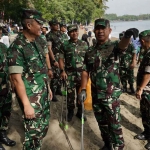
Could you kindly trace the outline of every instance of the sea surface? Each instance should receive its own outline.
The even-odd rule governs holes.
[[[126,21],[118,22],[120,21],[116,22],[110,22],[110,25],[112,29],[111,36],[114,37],[118,38],[120,32],[121,33],[123,31],[125,31],[130,28],[136,28],[140,31],[139,32],[146,30],[150,30],[150,20],[141,20],[137,21]]]

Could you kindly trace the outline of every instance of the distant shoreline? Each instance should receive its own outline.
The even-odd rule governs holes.
[[[119,39],[115,37],[111,37],[111,41],[114,41]]]

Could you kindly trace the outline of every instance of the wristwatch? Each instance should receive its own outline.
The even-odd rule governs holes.
[[[52,70],[52,68],[48,68],[48,72],[50,70]]]

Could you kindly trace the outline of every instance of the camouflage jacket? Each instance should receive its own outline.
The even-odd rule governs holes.
[[[7,48],[4,44],[0,42],[0,96],[5,95],[8,89],[8,84],[7,79],[8,75],[8,71],[7,60],[6,62],[7,58],[6,60],[7,54]]]
[[[65,69],[67,73],[76,75],[81,76],[81,72],[83,71],[83,67],[84,57],[86,52],[88,48],[87,44],[85,44],[87,43],[81,40],[79,40],[75,43],[71,42],[71,40],[67,40],[69,41],[66,41],[61,45],[60,49],[60,53],[59,57],[65,59]]]
[[[138,88],[141,84],[143,80],[144,75],[146,74],[150,74],[150,47],[148,51],[144,51],[143,56],[142,63],[141,61],[140,66],[138,70],[137,77],[137,86]],[[150,94],[150,80],[146,86],[143,91],[146,93]]]
[[[67,40],[68,40],[68,37],[66,33],[62,33],[62,37],[61,40],[62,38],[62,43]]]
[[[92,86],[96,88],[97,89],[97,93],[96,91],[92,91],[92,92],[96,92],[98,95],[98,99],[105,98],[113,97],[117,97],[120,96],[121,92],[120,86],[119,71],[119,57],[121,53],[121,52],[118,48],[118,41],[113,42],[109,41],[107,41],[107,42],[101,45],[96,44],[95,46],[89,48],[88,52],[85,54],[85,58],[84,62],[85,66],[84,67],[85,71],[89,72],[91,79]]]
[[[46,38],[49,46],[50,44],[52,47],[53,54],[55,55],[60,52],[59,51],[59,50],[62,43],[63,43],[62,38],[62,33],[60,31],[54,32],[55,31],[50,31],[50,32],[46,34]]]
[[[37,93],[42,90],[45,86],[45,82],[48,77],[47,74],[47,68],[45,62],[45,55],[44,51],[45,45],[45,41],[41,38],[40,37],[38,38],[33,42],[29,42],[25,37],[23,34],[19,34],[16,39],[11,45],[8,52],[8,66],[9,72],[10,74],[17,73],[22,74],[22,78],[25,85],[26,90],[27,94],[36,93]]]
[[[122,55],[120,57],[120,67],[127,68],[129,68],[131,63],[132,63],[132,59],[134,54],[136,54],[136,51],[133,45],[134,44],[129,44],[128,49],[127,47],[126,51],[124,51]]]
[[[44,51],[45,53],[48,53],[48,46],[47,46],[47,40],[46,40],[46,36],[44,34],[41,34],[40,37],[38,39],[42,38],[43,40],[42,39],[43,43],[45,45]],[[43,41],[44,40],[44,41]],[[44,43],[45,42],[45,43]],[[47,47],[47,48],[46,48]]]

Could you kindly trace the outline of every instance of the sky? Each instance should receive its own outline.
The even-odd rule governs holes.
[[[126,14],[131,15],[149,14],[150,14],[150,0],[108,0],[108,2],[106,2],[106,6],[110,7],[106,10],[106,14],[114,13],[118,15],[116,16],[121,16]]]

